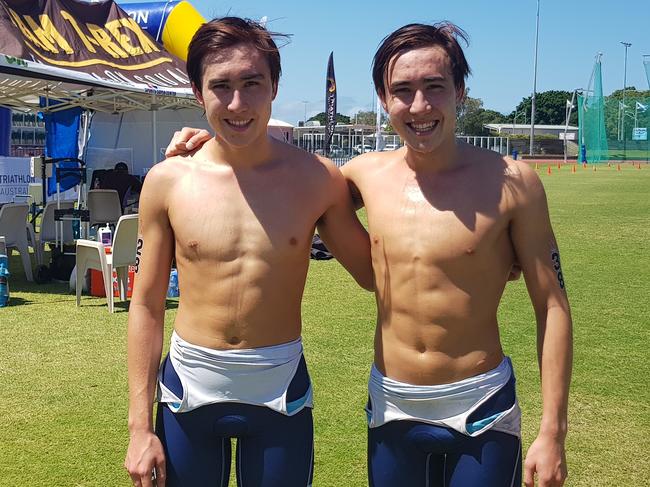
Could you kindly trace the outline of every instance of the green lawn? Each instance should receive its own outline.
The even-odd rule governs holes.
[[[554,171],[550,177],[540,165],[540,172],[547,189],[553,222],[562,251],[563,265],[572,306],[575,332],[575,362],[570,405],[570,430],[568,440],[569,486],[646,486],[650,475],[650,372],[648,347],[650,343],[650,167],[597,170]],[[16,255],[11,262],[11,306],[0,309],[0,386],[0,486],[130,486],[122,464],[127,441],[127,400],[125,355],[126,307],[119,307],[115,315],[108,315],[104,299],[84,297],[82,307],[77,308],[65,284],[38,285],[26,284]],[[365,387],[372,354],[372,341],[375,311],[373,296],[358,289],[336,262],[312,262],[304,302],[304,342],[315,390],[316,466],[314,486],[352,487],[365,485]],[[524,447],[535,437],[541,406],[535,351],[534,317],[522,282],[509,283],[501,308],[502,337],[506,351],[512,356],[518,377],[518,390],[523,413]],[[175,302],[170,300],[166,319],[168,335],[175,315]]]

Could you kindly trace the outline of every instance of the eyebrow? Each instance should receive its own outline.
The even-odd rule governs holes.
[[[264,74],[258,73],[253,73],[249,74],[246,74],[238,78],[243,81],[257,80],[261,80],[265,78]],[[227,83],[233,80],[227,78],[217,78],[209,80],[210,85],[211,84]]]
[[[392,83],[388,86],[392,89],[398,88],[403,86],[407,86],[413,83],[412,81],[406,81],[408,80],[401,81],[397,81]],[[425,77],[423,82],[441,82],[446,80],[446,78],[442,76],[433,76],[429,77]]]

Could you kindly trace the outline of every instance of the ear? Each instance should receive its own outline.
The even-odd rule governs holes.
[[[464,102],[465,99],[467,94],[466,89],[464,84],[463,82],[461,86],[456,88],[456,101],[458,105]]]
[[[203,106],[204,102],[203,97],[201,92],[192,81],[191,86],[192,90],[196,99],[201,106]]]

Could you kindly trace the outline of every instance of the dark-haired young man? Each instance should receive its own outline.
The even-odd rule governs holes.
[[[524,483],[532,487],[535,472],[542,487],[562,485],[566,476],[565,437],[567,430],[567,408],[572,359],[571,319],[556,241],[551,227],[544,190],[538,176],[527,165],[455,140],[456,105],[463,100],[469,67],[458,41],[465,34],[451,23],[434,25],[408,24],[386,37],[375,54],[372,79],[393,127],[406,143],[399,151],[363,154],[342,168],[353,192],[367,209],[378,305],[374,363],[369,383],[369,477],[372,486],[427,485],[498,487],[521,484],[520,410],[515,395],[515,379],[510,361],[503,353],[498,332],[497,309],[513,263],[521,265],[537,320],[539,360],[542,384],[543,412],[539,435],[527,452]]]
[[[524,482],[533,487],[535,474],[541,487],[561,486],[566,478],[565,439],[567,428],[567,404],[572,361],[572,325],[556,241],[551,227],[545,194],[539,178],[527,165],[455,140],[456,105],[462,101],[469,68],[458,39],[465,34],[451,23],[432,25],[410,24],[385,37],[373,60],[373,80],[392,125],[406,144],[395,152],[367,153],[352,160],[342,169],[359,204],[367,208],[378,309],[374,362],[369,383],[369,478],[371,486],[422,485],[466,487],[497,487],[521,485],[520,411],[515,394],[515,380],[510,360],[502,354],[496,312],[513,264],[522,268],[537,320],[539,363],[542,383],[543,411],[539,433],[526,455]],[[169,150],[183,150],[186,141],[198,145],[206,134],[186,129],[171,142]]]
[[[150,486],[154,469],[158,486],[226,486],[229,478],[231,438],[237,437],[237,473],[239,486],[310,486],[313,461],[312,392],[301,345],[301,302],[315,225],[330,249],[363,287],[373,288],[368,237],[355,215],[345,179],[333,164],[268,136],[266,130],[280,75],[280,56],[272,34],[254,22],[231,17],[208,22],[197,31],[189,47],[187,67],[195,94],[216,134],[188,159],[172,158],[154,166],[147,176],[140,199],[140,232],[136,283],[129,313],[128,342],[130,440],[125,465],[135,485]],[[169,354],[160,366],[166,291],[172,256],[177,260],[181,293]],[[159,404],[154,434],[152,405],[157,383]]]

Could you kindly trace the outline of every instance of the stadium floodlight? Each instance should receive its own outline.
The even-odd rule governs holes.
[[[626,80],[627,70],[627,57],[628,49],[632,44],[628,42],[621,41],[621,43],[624,47],[624,72],[623,95],[623,110],[625,109],[626,86],[627,82]],[[623,159],[625,162],[626,156],[626,148],[625,125],[625,112],[623,111],[623,115],[621,119],[621,135],[623,142]]]
[[[537,70],[538,52],[539,17],[540,1],[541,0],[537,0],[536,26],[535,41],[534,69],[533,91],[531,101],[531,121],[530,134],[529,155],[533,155],[534,130],[535,120],[535,113],[536,91]]]

